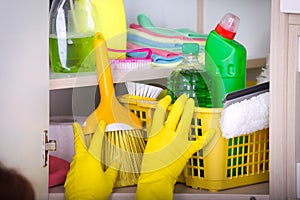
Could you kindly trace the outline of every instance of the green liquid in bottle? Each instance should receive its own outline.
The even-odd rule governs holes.
[[[195,102],[195,106],[200,107],[204,107],[211,108],[212,106],[212,100],[209,89],[209,84],[210,86],[209,80],[210,80],[206,71],[199,70],[195,69],[189,70],[191,69],[183,69],[179,70],[176,70],[172,72],[168,79],[167,85],[168,89],[168,93],[172,98],[172,103],[176,102],[175,101],[180,95],[185,94],[190,98],[193,98]]]
[[[95,71],[95,60],[93,52],[94,35],[86,37],[71,37],[59,39],[55,37],[49,37],[49,43],[50,57],[51,67],[54,72],[72,73],[73,72],[90,72]]]
[[[198,61],[199,45],[195,43],[183,43],[182,48],[183,60],[171,74],[168,78],[167,83],[167,88],[168,88],[167,92],[172,98],[172,103],[174,103],[177,98],[183,94],[186,94],[189,98],[193,98],[195,102],[195,106],[199,107],[203,107],[212,108],[212,100],[210,92],[211,80],[207,72],[204,67]]]

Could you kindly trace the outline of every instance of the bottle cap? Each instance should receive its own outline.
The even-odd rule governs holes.
[[[215,31],[220,35],[226,38],[231,40],[234,39],[235,36],[239,26],[240,20],[240,18],[231,13],[227,13],[222,19],[218,25],[216,26]]]
[[[182,54],[189,54],[198,55],[199,53],[199,44],[195,43],[183,43],[182,46]]]

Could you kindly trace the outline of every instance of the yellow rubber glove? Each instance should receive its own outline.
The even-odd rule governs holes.
[[[173,195],[174,185],[178,177],[192,154],[199,150],[214,136],[215,132],[213,129],[202,136],[197,138],[196,141],[188,141],[188,135],[192,118],[194,111],[194,99],[188,99],[186,95],[182,95],[174,103],[166,121],[165,120],[166,111],[171,102],[171,97],[167,96],[161,100],[159,102],[154,114],[153,119],[152,126],[147,144],[145,150],[142,165],[141,174],[139,178],[136,194],[136,199],[139,200],[152,199],[150,200],[162,199],[166,200],[173,199]]]
[[[81,126],[77,123],[73,123],[74,135],[74,143],[75,153],[72,159],[69,172],[68,172],[65,184],[65,196],[67,200],[104,200],[108,199],[113,189],[114,184],[118,173],[117,168],[112,166],[104,172],[100,161],[101,152],[104,133],[105,127],[106,125],[104,121],[101,121],[94,134],[91,140],[90,146],[87,148],[85,140]]]

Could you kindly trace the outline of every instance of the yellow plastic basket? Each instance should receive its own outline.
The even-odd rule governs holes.
[[[196,108],[193,121],[192,123],[191,132],[200,135],[205,132],[210,128],[215,128],[217,131],[217,135],[209,145],[192,156],[187,163],[183,171],[186,185],[195,188],[207,189],[211,191],[215,191],[253,184],[261,182],[265,182],[269,180],[269,142],[268,129],[259,131],[249,134],[229,139],[223,138],[219,126],[219,118],[222,110],[220,109]]]
[[[269,133],[268,129],[229,139],[223,138],[219,125],[219,121],[222,109],[212,108],[204,108],[196,107],[192,121],[189,139],[194,140],[198,134],[200,136],[211,128],[216,129],[216,135],[205,148],[194,154],[188,161],[178,181],[194,188],[206,189],[212,191],[216,191],[268,181],[269,179]],[[151,125],[151,119],[155,109],[157,102],[140,100],[135,99],[121,98],[120,100],[125,105],[141,119],[145,128],[145,134]]]

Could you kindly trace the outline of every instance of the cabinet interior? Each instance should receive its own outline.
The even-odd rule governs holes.
[[[232,0],[223,7],[224,2],[221,0],[208,1],[210,0],[192,0],[190,6],[197,5],[192,10],[196,17],[191,19],[193,28],[200,32],[207,33],[218,21],[224,13],[224,9],[244,16],[249,15],[245,21],[251,23],[255,20],[255,24],[251,24],[253,32],[249,33],[248,29],[245,29],[246,24],[242,25],[241,30],[243,34],[240,39],[245,40],[247,44],[253,43],[250,50],[251,54],[248,60],[247,80],[252,81],[256,81],[256,77],[261,73],[262,67],[266,67],[266,58],[269,52],[270,32],[270,28],[266,24],[270,23],[270,15],[271,9],[270,0],[262,1],[251,1],[247,2],[247,7],[244,3],[237,0]],[[56,89],[50,89],[50,118],[56,116],[87,116],[96,107],[92,107],[99,104],[99,93],[95,80],[95,75],[93,75],[94,82],[82,87],[63,87]],[[180,184],[176,184],[175,193],[182,194],[203,194],[208,196],[219,194],[247,194],[252,195],[257,194],[261,195],[262,199],[268,199],[269,189],[269,183],[262,183],[238,188],[221,191],[214,193],[204,190],[194,189],[186,187]],[[264,13],[267,19],[257,26],[257,19],[253,19],[253,13],[246,12],[241,13],[248,9],[254,9],[258,7],[265,10],[260,10],[260,16]],[[49,188],[50,196],[54,197],[63,195],[63,186]],[[159,77],[155,77],[151,80],[138,80],[146,83],[157,82],[166,86],[166,78]],[[115,189],[115,193],[134,193],[136,187],[130,187],[126,188],[119,188]],[[139,10],[134,11],[129,0],[124,0],[125,6],[132,15],[136,15]],[[123,83],[116,83],[116,91],[121,94],[126,92]],[[60,78],[51,78],[50,85],[56,81],[60,82]],[[171,19],[163,15],[159,23],[163,23],[165,19]],[[172,13],[170,10],[170,15],[180,17],[177,12]],[[147,10],[141,10],[141,12],[148,12],[150,7],[144,6]],[[158,0],[160,5],[168,5],[168,1],[162,3]],[[300,104],[296,109],[300,112]],[[219,16],[212,16],[217,12]],[[296,129],[300,130],[299,124]],[[300,155],[297,156],[298,160],[300,160]],[[178,4],[183,2],[177,0]],[[139,8],[142,9],[139,5],[135,5]],[[177,2],[172,1],[172,5]],[[175,26],[172,22],[170,26]],[[142,1],[137,4],[143,4]],[[149,15],[153,14],[153,10]],[[129,19],[133,19],[131,15]],[[259,49],[256,53],[255,49]],[[171,20],[176,21],[176,18]],[[299,88],[300,83],[297,84]],[[299,145],[298,152],[300,152]],[[184,11],[181,12],[190,12]]]

